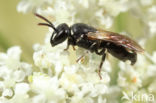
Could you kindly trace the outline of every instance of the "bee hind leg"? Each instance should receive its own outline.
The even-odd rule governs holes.
[[[105,60],[106,54],[104,51],[102,57],[99,67],[98,72],[98,74],[100,78],[100,81],[102,79],[101,72],[102,66]]]

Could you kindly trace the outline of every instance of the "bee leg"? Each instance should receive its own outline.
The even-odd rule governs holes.
[[[99,52],[97,48],[95,51],[95,53],[99,55],[103,55],[105,51],[105,48],[103,49]]]
[[[67,43],[67,47],[63,50],[66,51],[70,48],[69,47],[71,44],[68,39]]]
[[[67,46],[64,50],[65,51],[67,51],[68,50],[70,45],[68,43]]]
[[[87,53],[88,55],[88,51],[85,52],[85,53],[76,60],[76,62],[78,62],[83,58],[84,58]]]
[[[93,43],[89,48],[90,51],[93,52],[94,52],[99,55],[98,50],[99,46],[100,48],[101,41],[97,41]],[[101,52],[103,53],[102,50]],[[101,55],[102,55],[102,54],[101,53]]]
[[[68,50],[70,45],[68,43],[67,46],[64,50],[65,51],[67,51]],[[74,51],[76,50],[74,46],[72,46]]]
[[[134,65],[136,63],[137,59],[137,54],[135,52],[133,53],[129,56],[131,63],[131,65]]]
[[[95,42],[89,47],[90,52],[94,52],[95,51],[96,52],[97,47],[98,49],[98,44],[99,43]]]
[[[106,53],[104,51],[102,56],[102,59],[100,65],[99,66],[98,74],[101,80],[102,79],[102,76],[101,76],[101,69],[102,69],[103,62],[105,61]],[[105,50],[104,50],[105,51]]]
[[[72,46],[74,51],[76,50],[74,46]]]

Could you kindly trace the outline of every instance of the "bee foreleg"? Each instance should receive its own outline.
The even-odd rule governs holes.
[[[69,49],[70,44],[68,43],[67,42],[67,47],[63,50],[66,51]]]

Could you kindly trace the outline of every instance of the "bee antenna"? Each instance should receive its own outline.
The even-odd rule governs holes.
[[[38,23],[38,25],[48,26],[51,27],[51,25],[46,23]]]
[[[42,23],[37,24],[39,25],[43,25],[51,27],[57,32],[57,29],[55,27],[49,20],[42,16],[36,13],[35,14],[36,16],[44,20],[50,24]]]

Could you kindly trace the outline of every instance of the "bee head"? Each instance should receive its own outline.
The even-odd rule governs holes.
[[[51,45],[54,46],[61,43],[67,39],[67,38],[70,34],[70,29],[67,24],[63,23],[59,25],[55,28],[55,27],[49,20],[42,16],[38,14],[35,14],[36,16],[46,21],[48,23],[38,23],[38,25],[41,25],[51,27],[54,31],[52,34],[50,41]]]

